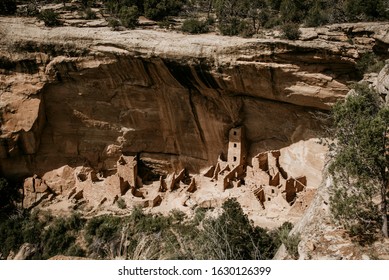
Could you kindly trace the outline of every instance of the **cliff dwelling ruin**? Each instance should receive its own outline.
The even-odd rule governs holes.
[[[72,182],[73,187],[66,189],[51,188],[50,185],[56,185],[68,175],[63,168],[53,171],[51,175],[44,178],[33,177],[25,179],[23,207],[27,208],[34,207],[41,203],[41,207],[46,207],[50,208],[67,201],[72,203],[73,207],[82,207],[92,211],[114,207],[120,197],[128,206],[139,206],[153,212],[162,212],[177,208],[187,213],[191,212],[197,206],[208,208],[219,207],[227,197],[238,197],[243,207],[251,208],[251,218],[259,217],[272,220],[278,225],[280,221],[293,219],[293,214],[302,213],[309,204],[314,190],[307,188],[309,182],[306,176],[293,177],[285,170],[280,161],[282,151],[278,150],[262,152],[253,157],[250,165],[247,161],[247,145],[243,126],[230,129],[227,150],[227,160],[223,160],[223,155],[219,156],[216,164],[206,169],[200,174],[191,174],[184,168],[177,173],[173,172],[165,176],[160,176],[159,180],[143,182],[138,173],[138,156],[132,156],[120,155],[109,176],[104,176],[89,167],[80,167],[75,169]],[[253,207],[252,201],[256,201],[257,206]],[[49,202],[56,200],[56,204]]]

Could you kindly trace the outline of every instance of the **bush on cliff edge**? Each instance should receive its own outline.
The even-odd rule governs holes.
[[[16,13],[17,8],[16,1],[14,0],[2,0],[0,3],[0,15],[12,15]]]

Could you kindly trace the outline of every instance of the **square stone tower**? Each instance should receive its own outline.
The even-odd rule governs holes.
[[[232,167],[235,167],[240,165],[244,165],[246,162],[246,151],[244,135],[244,128],[242,127],[235,127],[237,128],[232,128],[229,133],[228,155],[227,160],[228,164]]]

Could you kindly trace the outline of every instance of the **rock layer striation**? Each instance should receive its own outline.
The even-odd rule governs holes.
[[[248,163],[260,152],[284,148],[294,143],[318,137],[322,131],[323,119],[317,117],[328,110],[335,101],[344,97],[348,90],[347,83],[358,78],[355,71],[355,63],[362,53],[373,50],[383,54],[388,42],[387,25],[337,25],[324,29],[304,30],[301,41],[289,41],[271,38],[251,39],[225,37],[213,35],[191,36],[177,33],[152,30],[141,30],[114,32],[105,27],[93,28],[61,27],[55,28],[40,28],[32,19],[0,18],[1,47],[0,52],[0,120],[0,172],[2,176],[19,179],[35,175],[46,180],[46,187],[56,194],[72,189],[75,169],[88,168],[106,178],[117,172],[117,163],[120,156],[137,156],[139,160],[138,173],[146,181],[184,168],[195,173],[215,163],[220,155],[226,156],[230,128],[241,126],[245,128]]]

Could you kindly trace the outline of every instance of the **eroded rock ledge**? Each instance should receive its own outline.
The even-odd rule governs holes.
[[[244,127],[247,141],[247,163],[260,152],[281,149],[302,140],[307,141],[320,135],[323,122],[314,116],[328,110],[333,103],[348,92],[347,82],[357,79],[355,64],[361,53],[374,49],[378,54],[387,55],[388,40],[388,24],[337,25],[320,29],[304,29],[301,41],[288,41],[270,38],[250,39],[209,35],[195,36],[151,30],[141,30],[114,32],[105,27],[93,28],[61,27],[52,29],[38,27],[33,19],[0,18],[1,50],[0,55],[1,124],[0,145],[0,174],[12,178],[23,178],[36,175],[29,184],[33,190],[37,179],[46,177],[45,184],[52,183],[48,188],[59,194],[69,190],[74,181],[75,170],[88,168],[106,178],[117,172],[117,162],[121,156],[137,155],[141,180],[153,180],[184,168],[194,174],[216,163],[220,154],[227,154],[229,130],[238,126]],[[82,195],[76,191],[71,196]]]

